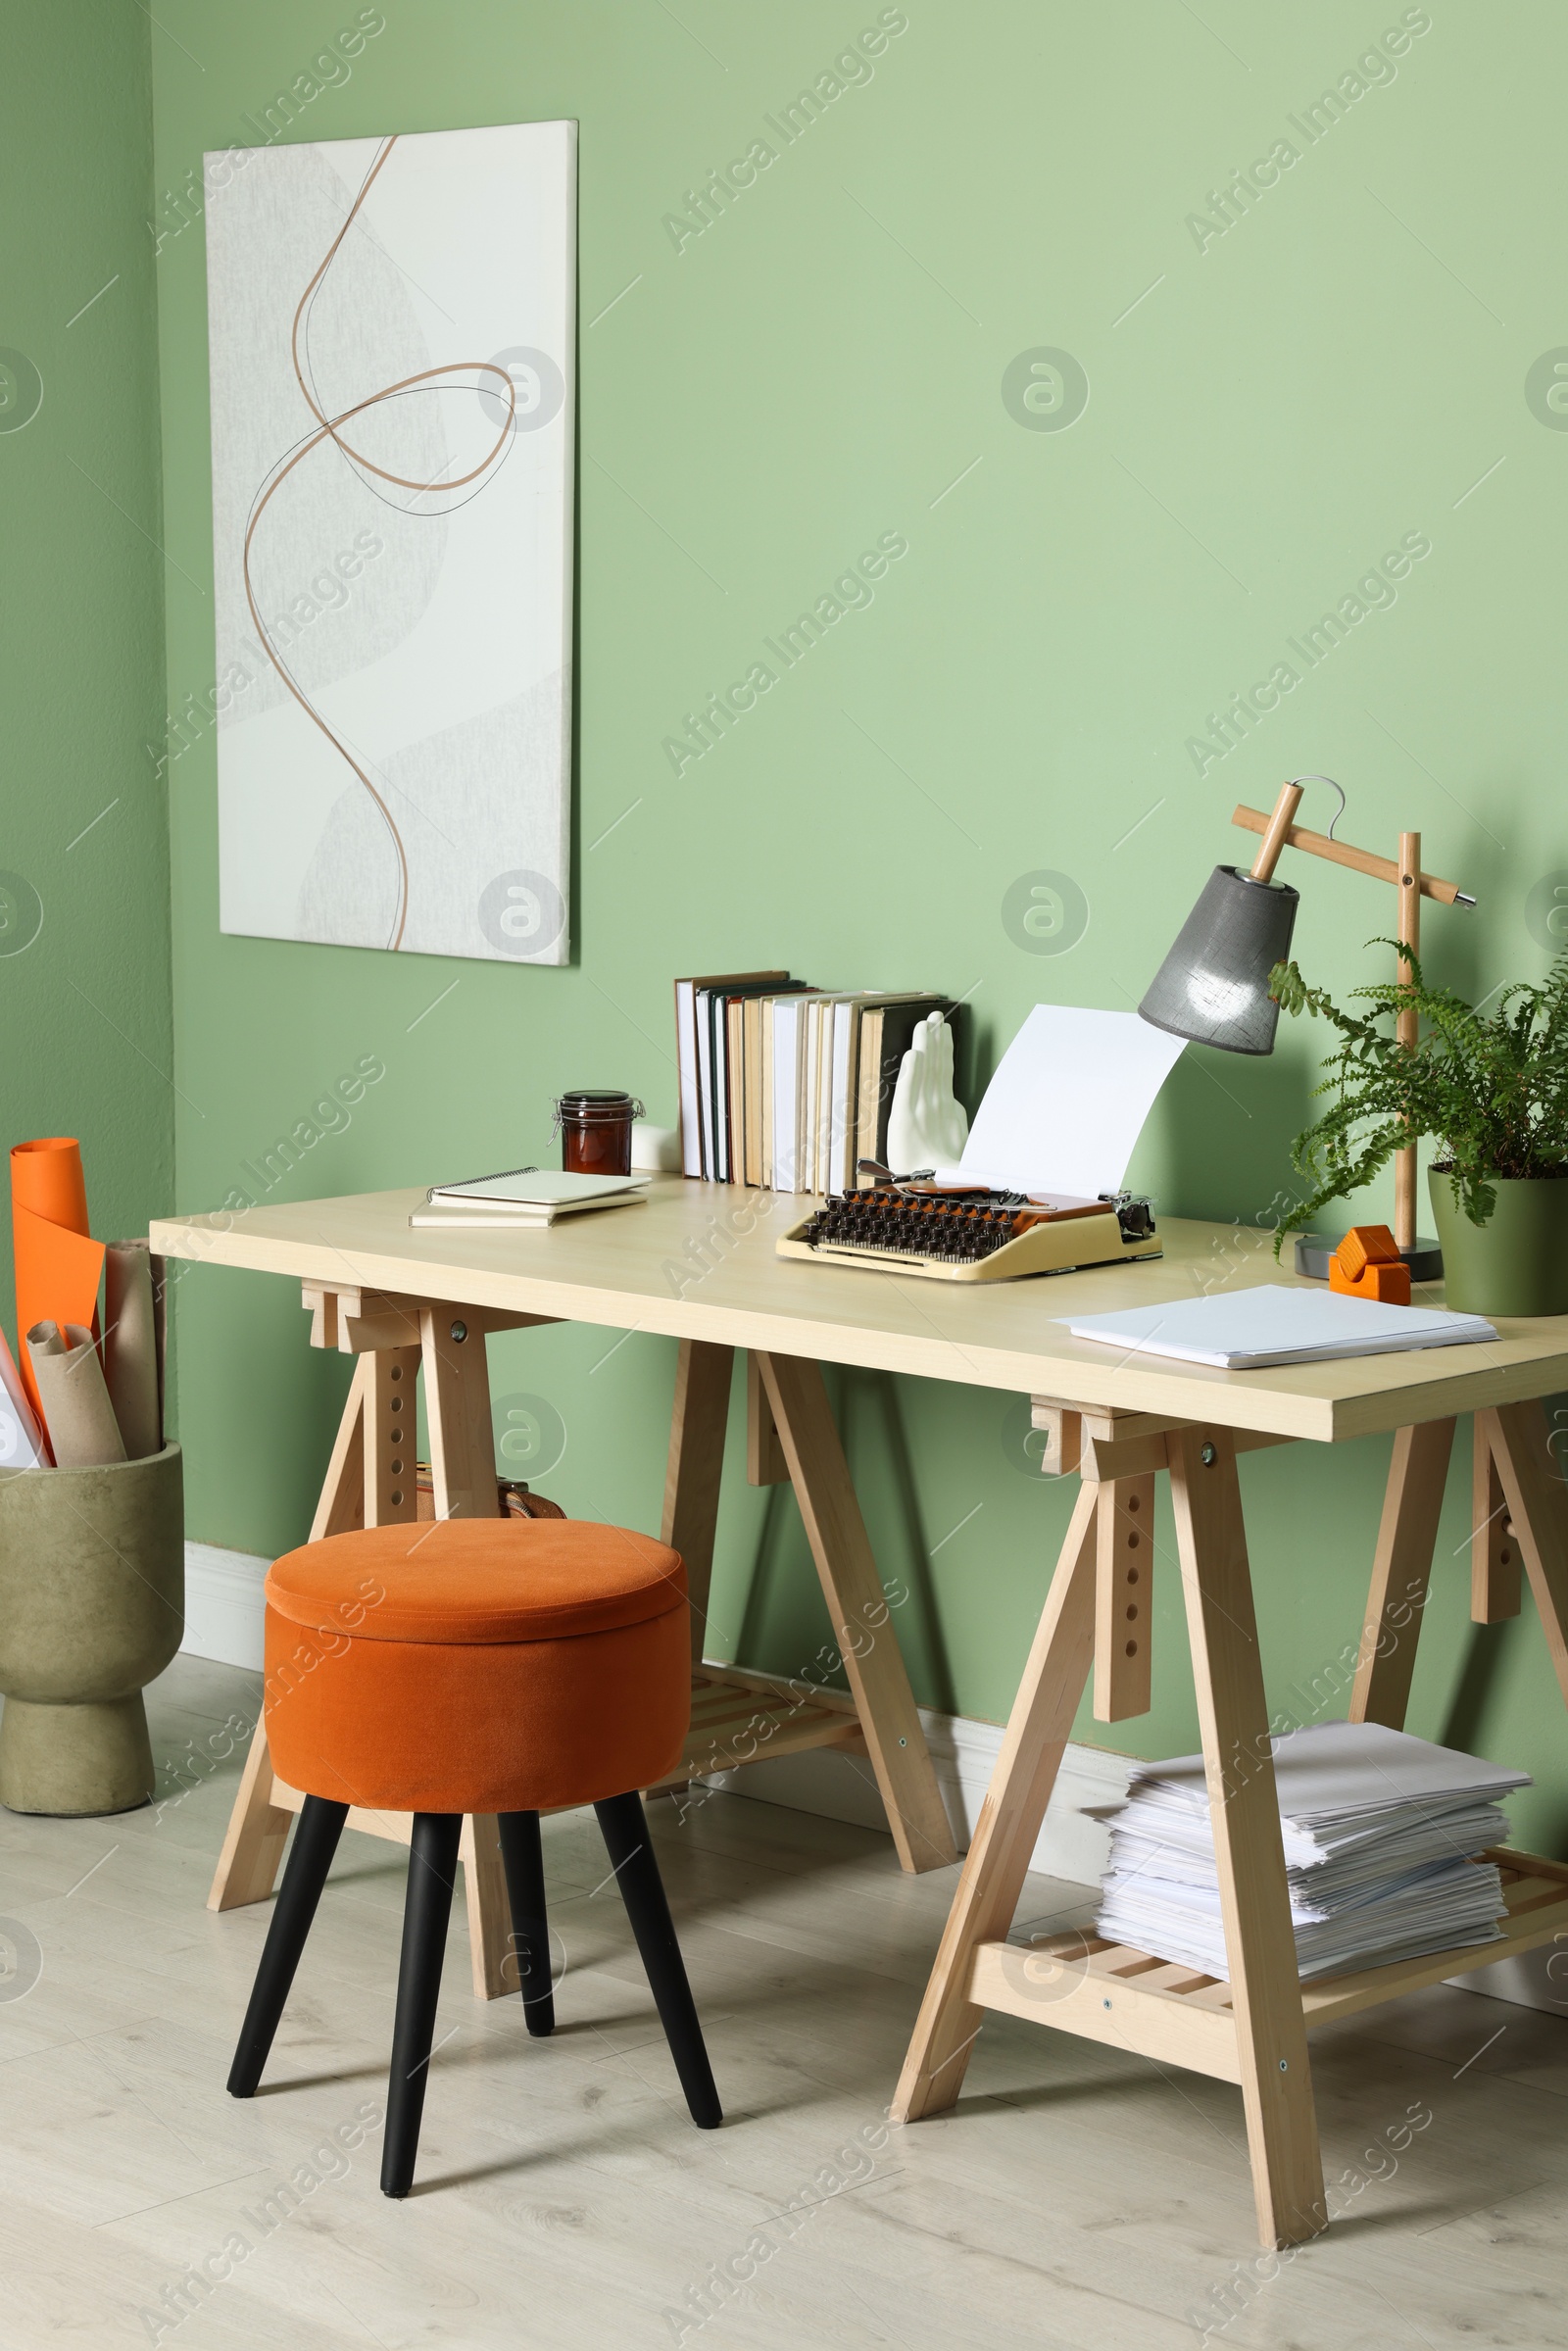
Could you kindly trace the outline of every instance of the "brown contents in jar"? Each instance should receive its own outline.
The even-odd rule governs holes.
[[[624,1092],[606,1090],[576,1090],[563,1094],[555,1105],[556,1121],[563,1140],[564,1171],[605,1176],[629,1175],[631,1166],[631,1133],[633,1121],[643,1115],[643,1103]]]

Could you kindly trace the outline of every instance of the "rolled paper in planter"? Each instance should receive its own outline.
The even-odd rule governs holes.
[[[163,1448],[166,1385],[168,1298],[169,1282],[167,1258],[151,1251],[148,1239],[132,1238],[106,1245],[110,1250],[134,1250],[144,1255],[149,1269],[153,1307],[160,1440],[158,1445]]]
[[[158,1349],[152,1264],[146,1244],[109,1243],[105,1262],[104,1371],[108,1392],[128,1459],[144,1458],[162,1449]]]
[[[4,1335],[0,1331],[0,1473],[49,1465],[41,1429],[25,1394],[21,1377]]]
[[[105,1249],[90,1239],[79,1146],[74,1138],[45,1138],[18,1144],[10,1151],[18,1329],[24,1335],[41,1322],[89,1326],[95,1321]],[[22,1374],[30,1403],[47,1421],[30,1360],[30,1343],[25,1337],[20,1349]]]
[[[44,1418],[57,1467],[79,1468],[108,1465],[128,1459],[91,1332],[83,1326],[69,1324],[62,1330],[50,1320],[35,1325],[27,1332],[27,1345],[42,1395]]]

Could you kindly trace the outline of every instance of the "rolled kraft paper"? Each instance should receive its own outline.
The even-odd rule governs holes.
[[[49,1320],[33,1326],[25,1335],[43,1401],[43,1414],[56,1463],[59,1468],[94,1467],[124,1461],[127,1455],[90,1329],[71,1323],[61,1328]]]
[[[26,1396],[20,1375],[4,1334],[0,1331],[0,1473],[49,1465],[41,1429]]]
[[[42,1322],[90,1326],[95,1319],[105,1249],[89,1238],[85,1190],[78,1144],[74,1138],[44,1138],[17,1145],[10,1151],[18,1328],[25,1335]],[[32,1406],[47,1420],[30,1360],[30,1341],[25,1338],[20,1351],[23,1380]]]
[[[167,1257],[151,1252],[149,1240],[134,1238],[106,1245],[109,1249],[135,1250],[144,1253],[149,1269],[154,1309],[160,1440],[162,1450],[166,1383],[168,1296],[169,1284]]]
[[[151,1259],[145,1244],[109,1243],[105,1261],[104,1374],[110,1398],[128,1459],[141,1459],[162,1449],[157,1328]]]

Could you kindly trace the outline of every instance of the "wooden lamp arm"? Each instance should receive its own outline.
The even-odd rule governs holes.
[[[1301,797],[1300,786],[1286,785],[1271,815],[1243,805],[1236,807],[1231,821],[1234,826],[1264,836],[1252,872],[1252,879],[1268,880],[1281,851],[1285,845],[1349,868],[1394,886],[1398,884],[1400,868],[1395,861],[1292,823],[1291,818]],[[1420,894],[1440,902],[1473,907],[1477,901],[1453,883],[1423,871],[1420,878]]]
[[[1250,871],[1250,879],[1265,884],[1271,879],[1281,852],[1293,835],[1293,820],[1303,795],[1303,785],[1288,783],[1282,787],[1272,813],[1259,821],[1255,829],[1263,833],[1262,841]]]

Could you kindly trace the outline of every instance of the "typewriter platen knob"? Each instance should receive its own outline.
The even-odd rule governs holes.
[[[1099,1199],[1114,1209],[1124,1241],[1137,1241],[1150,1238],[1156,1230],[1151,1199],[1123,1191],[1098,1195]]]

